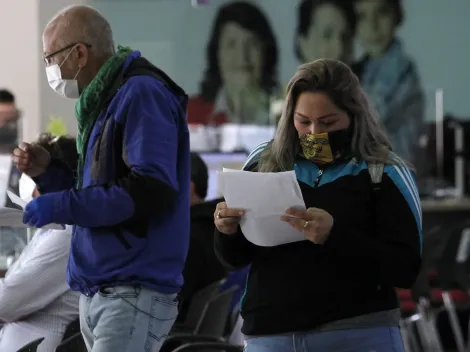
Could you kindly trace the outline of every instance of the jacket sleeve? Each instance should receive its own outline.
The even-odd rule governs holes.
[[[376,277],[378,283],[389,284],[395,287],[408,288],[412,286],[419,272],[421,263],[422,233],[422,218],[420,201],[414,176],[408,168],[396,165],[387,165],[384,169],[384,173],[381,186],[374,198],[374,205],[370,208],[374,210],[374,220],[370,232],[366,228],[362,231],[352,231],[347,218],[334,220],[334,224],[329,237],[323,248],[331,255],[349,258],[347,267],[343,268],[347,274],[367,278]]]
[[[234,271],[246,267],[254,260],[258,247],[247,240],[239,227],[237,233],[232,235],[226,235],[219,232],[216,228],[214,242],[215,250],[217,257],[224,267],[230,271]]]
[[[61,191],[70,189],[74,187],[75,181],[74,175],[72,170],[64,163],[58,159],[52,159],[51,163],[46,171],[41,175],[33,178],[41,193],[43,194]]]
[[[70,228],[60,231],[51,231],[51,233],[37,234],[45,237],[41,239],[41,243],[36,246],[33,250],[23,252],[19,259],[23,265],[16,267],[12,267],[13,271],[7,272],[6,277],[0,280],[0,320],[8,322],[14,322],[21,318],[34,313],[47,306],[69,290],[65,274],[70,245],[70,233],[67,234],[63,232],[71,232]],[[77,298],[77,309],[78,307],[78,296]]]
[[[243,234],[239,226],[237,233],[233,235],[226,235],[219,232],[216,228],[214,243],[216,255],[221,263],[229,270],[237,270],[248,266],[253,260],[256,254],[258,246],[255,245],[247,240]],[[249,155],[243,167],[243,170],[248,171],[256,171],[257,165],[259,161],[261,154],[268,143],[264,143],[257,146]]]
[[[133,92],[125,103],[127,106],[123,140],[124,159],[130,170],[128,175],[110,184],[63,192],[55,209],[59,212],[54,219],[59,223],[72,224],[84,227],[104,227],[117,225],[125,221],[137,221],[158,215],[171,209],[177,199],[179,190],[177,174],[178,144],[178,119],[184,121],[180,117],[184,112],[176,97],[165,88],[162,83],[150,77],[134,83]]]

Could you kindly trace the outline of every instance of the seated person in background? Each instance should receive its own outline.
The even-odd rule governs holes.
[[[6,323],[0,333],[0,352],[14,352],[30,342],[44,336],[44,341],[39,345],[38,352],[49,352],[54,351],[61,341],[68,325],[78,318],[78,310],[79,294],[70,290],[66,280],[66,269],[71,240],[72,230],[71,225],[62,230],[54,230],[38,229],[29,243],[18,258],[7,271],[5,278],[0,279],[0,320]],[[78,158],[75,139],[70,137],[54,137],[49,134],[42,134],[37,143],[48,151],[53,157],[61,160],[75,171]],[[40,192],[31,178],[24,174],[20,177],[20,195],[26,202],[38,196]]]
[[[190,243],[189,250],[183,273],[184,283],[180,296],[182,301],[177,321],[183,323],[193,294],[214,282],[223,279],[226,275],[226,271],[215,255],[213,236],[215,228],[213,221],[213,215],[217,201],[204,202],[207,193],[208,185],[208,171],[207,166],[198,154],[191,152],[191,209],[190,207],[191,220]]]
[[[306,240],[270,247],[256,246],[245,238],[239,226],[243,209],[229,209],[224,202],[219,203],[214,214],[216,227],[215,246],[218,257],[231,270],[251,265],[246,291],[241,303],[242,331],[246,336],[245,352],[291,352],[301,345],[304,351],[359,351],[404,352],[399,327],[400,313],[395,287],[408,288],[412,286],[420,270],[422,231],[420,202],[413,173],[396,154],[391,153],[391,145],[369,105],[358,79],[346,65],[336,60],[322,59],[300,66],[288,85],[286,104],[273,141],[259,146],[248,158],[243,169],[256,172],[278,172],[291,170],[295,172],[307,210],[289,209],[280,217],[279,226],[289,225],[304,235]]]
[[[19,124],[20,114],[13,93],[5,89],[0,89],[0,154],[6,155],[11,155],[11,153],[17,145],[19,134]],[[15,255],[24,248],[26,237],[26,229],[0,226],[0,247],[3,255]],[[15,167],[11,167],[10,172],[6,186],[8,189],[16,194],[18,193],[18,181],[21,174]],[[14,206],[8,197],[4,197],[4,203],[0,202],[0,206],[10,207]],[[8,159],[2,159],[0,166],[2,170],[9,170],[6,163]],[[4,277],[5,271],[0,269],[0,277]]]

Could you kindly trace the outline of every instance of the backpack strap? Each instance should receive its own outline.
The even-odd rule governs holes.
[[[172,92],[177,96],[187,96],[184,90],[179,86],[163,71],[151,63],[144,57],[139,57],[132,61],[127,70],[123,78],[122,85],[130,78],[136,76],[150,76],[162,82],[165,86],[168,89]]]
[[[384,170],[384,164],[382,163],[378,163],[370,162],[372,163],[368,163],[368,169],[373,187],[374,192],[375,191],[380,190],[380,185],[382,181],[382,178]]]
[[[131,78],[137,76],[149,76],[163,83],[163,85],[175,95],[181,97],[187,97],[185,91],[180,87],[163,71],[149,62],[148,60],[142,57],[139,57],[132,61],[122,78],[120,85],[121,86]],[[124,123],[120,123],[115,126],[115,130],[113,132],[113,145],[116,150],[121,150],[121,156],[123,157],[116,161],[117,169],[116,170],[118,177],[126,174],[129,170],[124,161],[123,138],[124,140]],[[124,122],[127,117],[125,115]]]

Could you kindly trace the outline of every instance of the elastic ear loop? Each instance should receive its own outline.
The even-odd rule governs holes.
[[[73,47],[71,48],[69,52],[63,60],[59,66],[60,69],[64,63],[73,51],[79,44],[78,43]],[[73,80],[77,80],[76,79],[82,68],[80,66],[79,69],[75,76],[74,76]]]

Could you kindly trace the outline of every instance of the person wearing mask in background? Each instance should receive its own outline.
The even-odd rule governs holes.
[[[38,352],[53,352],[62,340],[67,327],[72,322],[78,318],[79,294],[70,290],[67,284],[65,275],[72,233],[72,226],[67,226],[62,230],[56,230],[38,229],[19,257],[7,271],[5,278],[0,279],[0,320],[7,323],[0,332],[0,352],[15,352],[28,343],[39,338],[44,338],[38,348]],[[78,158],[75,139],[67,136],[55,137],[49,134],[42,134],[34,144],[42,147],[54,158],[60,160],[72,170],[76,170]],[[20,197],[27,202],[37,197],[41,194],[34,181],[24,173],[20,179]]]
[[[214,245],[213,236],[214,230],[213,215],[218,200],[205,202],[204,200],[207,194],[208,184],[208,170],[207,166],[200,156],[196,153],[191,153],[191,186],[190,190],[191,206],[191,221],[190,242],[188,254],[183,273],[184,280],[184,284],[180,294],[182,301],[181,309],[177,321],[183,322],[190,304],[192,296],[197,292],[210,284],[223,279],[226,275],[226,270],[217,258],[214,251]]]
[[[24,222],[37,228],[52,223],[74,225],[66,280],[72,289],[80,292],[80,318],[82,333],[88,350],[94,352],[159,350],[177,317],[177,295],[183,283],[182,273],[189,243],[190,167],[189,134],[186,119],[187,95],[166,74],[141,57],[140,52],[120,47],[115,51],[112,30],[107,20],[95,9],[85,6],[72,6],[63,10],[48,23],[43,34],[44,59],[49,83],[53,90],[66,98],[78,98],[75,108],[78,125],[77,148],[80,155],[77,176],[40,146],[23,143],[13,152],[18,169],[34,178],[42,194],[25,207]]]
[[[353,0],[357,19],[357,37],[366,55],[358,62],[351,67],[358,76],[364,90],[374,106],[378,111],[381,121],[390,137],[395,151],[406,161],[415,163],[414,153],[416,152],[419,138],[423,132],[425,115],[425,98],[416,67],[413,62],[405,52],[402,43],[396,36],[397,29],[403,23],[404,15],[401,0]]]
[[[10,154],[16,146],[18,142],[19,132],[18,125],[20,114],[16,104],[14,95],[9,91],[5,89],[0,89],[0,153],[5,153]]]
[[[10,155],[18,143],[19,131],[20,112],[17,106],[15,97],[12,92],[6,89],[0,89],[0,154],[8,155],[8,158],[1,158],[0,168],[6,172],[0,179],[0,206],[5,207],[16,207],[7,196],[5,192],[7,189],[18,195],[18,184],[21,173],[12,165]],[[0,226],[0,249],[1,255],[14,257],[18,255],[25,246],[27,237],[25,228]],[[0,269],[0,277],[4,277],[5,271]]]
[[[9,91],[5,89],[0,89],[0,154],[6,154],[10,155],[18,143],[19,133],[19,124],[20,112],[16,104],[14,95]],[[21,174],[13,167],[11,170],[8,181],[7,188],[17,194],[18,192],[18,181]],[[3,206],[11,206],[12,204],[9,199],[5,198],[6,203]]]
[[[299,3],[298,10],[296,37],[294,41],[294,50],[297,57],[300,62],[305,63],[324,58],[339,60],[350,65],[353,58],[353,41],[356,22],[353,5],[351,1],[337,0],[304,0]]]
[[[302,346],[302,350],[323,352],[336,351],[361,352],[366,351],[395,352],[404,351],[399,328],[400,313],[395,287],[409,288],[414,283],[421,266],[422,216],[419,198],[412,171],[391,151],[390,143],[369,106],[358,79],[345,64],[335,60],[324,59],[300,66],[288,85],[286,106],[273,141],[261,145],[250,154],[244,167],[247,171],[268,172],[295,171],[307,210],[288,209],[278,222],[284,222],[305,235],[306,240],[272,247],[256,246],[245,238],[238,225],[244,210],[228,208],[225,202],[218,203],[214,216],[216,228],[215,245],[217,256],[230,268],[240,268],[252,263],[241,308],[247,352],[291,352]]]

